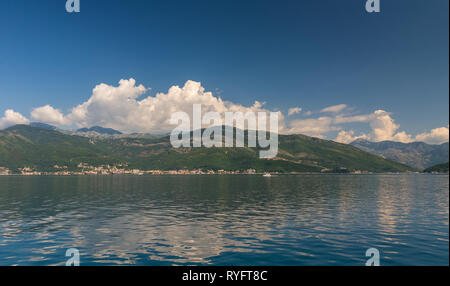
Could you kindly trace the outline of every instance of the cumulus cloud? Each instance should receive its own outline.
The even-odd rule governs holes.
[[[290,108],[288,111],[288,116],[289,116],[300,113],[302,110],[302,108],[298,107],[293,107],[295,108]]]
[[[339,132],[338,135],[335,140],[337,142],[348,144],[358,139],[362,139],[369,140],[370,138],[370,136],[366,134],[358,135],[360,136],[355,136],[355,134],[354,130],[347,131],[343,130]]]
[[[72,122],[80,127],[86,127],[96,125],[117,129],[126,132],[164,132],[172,130],[175,126],[170,123],[171,114],[178,112],[185,112],[192,117],[193,104],[202,104],[202,114],[209,112],[217,112],[221,114],[225,112],[241,112],[245,113],[249,111],[258,112],[269,112],[261,106],[265,104],[257,101],[251,106],[247,107],[223,100],[206,91],[201,85],[201,83],[189,80],[183,87],[173,86],[169,89],[167,93],[159,93],[154,96],[148,96],[141,99],[139,98],[145,94],[147,90],[143,85],[136,85],[136,81],[132,78],[128,80],[120,80],[119,86],[113,86],[105,84],[100,84],[95,87],[89,100],[75,107],[67,117]],[[283,125],[283,115],[279,112],[280,127]]]
[[[0,120],[0,129],[4,129],[17,124],[29,124],[29,120],[25,117],[19,113],[11,109],[9,109],[5,111],[4,115]]]
[[[289,122],[289,128],[287,129],[287,133],[292,134],[302,134],[314,137],[320,138],[324,138],[326,133],[332,131],[339,130],[339,127],[332,124],[334,123],[333,118],[329,117],[320,117],[318,118],[313,118],[294,120]]]
[[[49,105],[44,105],[46,106],[39,107],[32,110],[31,114],[31,118],[36,121],[49,124],[58,125],[69,125],[71,121],[64,117],[64,115],[59,111],[61,110],[56,109]]]
[[[383,110],[377,110],[370,114],[347,116],[336,112],[339,110],[343,110],[347,108],[346,104],[338,108],[336,106],[324,109],[328,112],[337,113],[332,116],[325,116],[317,118],[311,118],[299,120],[294,120],[289,123],[288,133],[299,133],[320,138],[324,138],[328,132],[335,131],[340,131],[335,140],[336,141],[344,143],[348,143],[358,139],[365,139],[377,142],[389,140],[403,142],[405,143],[413,141],[413,138],[404,131],[399,132],[398,130],[400,127],[393,119],[390,113]],[[354,130],[347,131],[343,129],[342,125],[351,123],[368,123],[371,129],[369,133],[356,135]]]
[[[381,110],[376,110],[373,114],[370,119],[370,125],[372,129],[371,140],[376,142],[381,141],[386,141],[386,140],[403,142],[404,143],[408,143],[412,141],[411,136],[407,134],[403,131],[401,132],[397,132],[400,126],[394,122],[389,113],[385,111]]]
[[[293,120],[289,121],[281,130],[288,134],[303,134],[314,137],[321,138],[327,138],[330,132],[334,132],[338,131],[338,136],[333,140],[343,143],[350,143],[358,139],[363,139],[375,142],[386,141],[394,141],[406,143],[417,141],[423,141],[427,143],[434,144],[448,142],[448,127],[437,128],[427,133],[420,134],[415,137],[409,134],[404,131],[400,131],[400,125],[395,122],[391,113],[383,110],[376,110],[372,113],[368,114],[356,115],[349,116],[344,114],[348,109],[347,105],[343,104],[325,108],[320,112],[327,112],[332,114],[328,116],[323,116],[316,118],[309,118]],[[368,124],[369,130],[365,133],[356,134],[355,130],[345,130],[343,126],[352,123],[359,123]]]
[[[146,92],[146,88],[142,85],[137,86],[134,79],[127,80],[121,79],[118,87],[108,85],[103,83],[96,86],[93,90],[91,97],[85,102],[73,108],[71,113],[66,117],[79,127],[89,127],[93,125],[98,125],[123,130],[132,129],[137,125],[144,125],[145,117],[138,119],[136,113],[140,108],[140,104],[136,99]]]
[[[367,122],[368,122],[371,128],[370,133],[363,133],[357,136],[353,130],[348,131],[342,130],[335,139],[336,142],[349,143],[359,139],[364,139],[376,142],[385,141],[393,141],[405,143],[408,143],[416,141],[421,141],[430,144],[440,144],[449,141],[449,130],[448,126],[434,129],[429,132],[425,132],[414,136],[409,134],[404,131],[397,131],[400,129],[400,125],[395,122],[390,113],[383,110],[376,110],[373,114],[348,117],[337,117],[335,123]]]
[[[345,104],[341,104],[337,105],[331,106],[325,108],[320,111],[323,113],[337,113],[341,112],[347,108],[347,105]]]
[[[353,116],[348,117],[342,116],[337,116],[335,122],[336,124],[359,122],[368,122],[371,128],[370,133],[366,134],[355,135],[353,130],[348,131],[344,130],[341,131],[336,138],[335,141],[343,143],[349,143],[358,139],[364,139],[376,142],[383,141],[396,141],[406,143],[412,142],[413,138],[404,131],[397,132],[400,127],[394,120],[389,112],[382,110],[375,110],[372,114]]]
[[[292,134],[300,133],[306,135],[315,137],[322,138],[326,137],[327,133],[333,131],[338,131],[342,130],[342,124],[345,124],[359,122],[371,122],[373,119],[373,114],[362,115],[352,116],[347,116],[338,113],[331,116],[323,116],[316,118],[309,118],[298,120],[293,120],[288,123],[287,133]],[[345,133],[345,137],[347,138],[354,135],[354,131],[349,131],[349,134]],[[338,110],[339,108],[334,109],[332,106],[329,110]],[[344,134],[343,132],[339,138],[343,138]],[[344,106],[347,108],[347,105]]]
[[[449,126],[445,127],[442,127],[433,129],[429,132],[422,133],[417,135],[415,139],[417,140],[415,141],[420,141],[425,142],[431,144],[441,144],[449,141]]]

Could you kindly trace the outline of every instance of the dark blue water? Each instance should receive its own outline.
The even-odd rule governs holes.
[[[367,248],[377,248],[380,252],[382,265],[449,265],[449,178],[445,175],[287,175],[268,178],[253,176],[108,176],[37,177],[0,176],[0,265],[65,265],[67,248],[77,248],[80,252],[82,265],[365,265]]]

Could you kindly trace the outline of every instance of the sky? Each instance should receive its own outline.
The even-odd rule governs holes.
[[[126,132],[160,132],[170,130],[170,114],[177,111],[189,111],[194,103],[203,103],[205,111],[278,111],[280,115],[280,133],[299,133],[348,143],[359,138],[375,141],[391,140],[404,142],[421,141],[436,144],[448,141],[449,101],[449,4],[448,0],[381,0],[381,13],[366,13],[364,0],[239,0],[170,0],[160,1],[138,0],[81,0],[81,13],[67,13],[65,9],[66,0],[50,0],[30,1],[2,0],[0,4],[0,129],[19,123],[39,121],[70,129],[98,125],[114,128]]]

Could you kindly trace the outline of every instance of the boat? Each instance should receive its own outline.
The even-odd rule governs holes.
[[[273,176],[269,173],[266,173],[262,176],[265,177],[271,177]]]

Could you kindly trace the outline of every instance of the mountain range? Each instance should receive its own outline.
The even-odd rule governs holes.
[[[137,135],[127,136],[123,134],[119,137],[87,137],[71,134],[66,134],[60,131],[26,125],[17,125],[0,131],[0,167],[7,168],[13,172],[18,172],[19,168],[29,167],[42,171],[54,171],[54,165],[67,166],[68,170],[76,170],[80,163],[96,166],[118,164],[142,170],[179,170],[183,169],[192,170],[196,169],[213,170],[241,170],[254,169],[261,172],[351,172],[357,171],[366,172],[406,172],[415,171],[414,168],[365,152],[353,146],[301,135],[279,135],[279,151],[277,157],[270,159],[259,159],[259,147],[227,148],[172,148],[169,135],[147,136]]]
[[[445,163],[449,161],[449,142],[439,145],[432,145],[421,142],[405,143],[389,141],[376,142],[372,142],[360,139],[355,141],[350,144],[351,145],[369,153],[407,165],[419,170],[423,170],[434,165]]]
[[[49,130],[57,130],[57,127],[47,124],[38,122],[34,122],[30,123],[31,128],[32,127],[36,127]]]
[[[106,128],[98,126],[94,126],[90,128],[82,128],[77,130],[77,132],[85,133],[88,132],[95,132],[101,134],[115,135],[119,135],[123,133],[121,132],[111,128]]]

